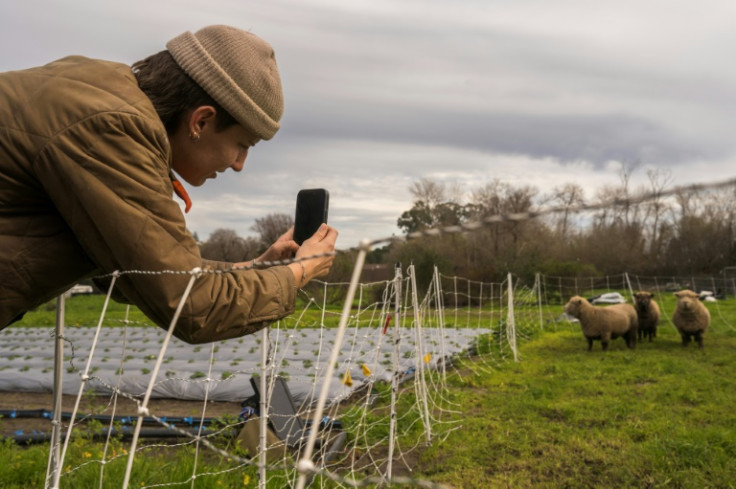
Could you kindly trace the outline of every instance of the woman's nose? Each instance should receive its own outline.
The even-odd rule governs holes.
[[[244,168],[244,165],[247,158],[248,152],[247,148],[246,149],[239,152],[238,157],[237,157],[235,162],[231,165],[231,167],[234,171],[239,172]]]

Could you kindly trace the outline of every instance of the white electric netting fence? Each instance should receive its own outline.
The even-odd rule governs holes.
[[[448,370],[461,375],[479,375],[507,361],[522,361],[518,347],[540,329],[580,328],[562,315],[563,301],[573,295],[593,295],[614,290],[630,295],[641,288],[665,293],[671,284],[736,292],[736,285],[723,278],[614,276],[576,279],[538,275],[530,285],[509,274],[503,283],[473,281],[435,272],[430,285],[420,298],[413,266],[396,269],[394,279],[367,284],[358,283],[367,250],[380,241],[361,243],[350,283],[323,283],[321,294],[313,289],[302,310],[249,337],[204,345],[186,345],[172,337],[179,310],[167,330],[107,315],[110,297],[120,274],[152,272],[122,271],[114,274],[96,327],[66,327],[63,296],[58,300],[56,333],[49,335],[47,329],[4,330],[2,342],[8,351],[19,350],[12,367],[0,366],[0,390],[13,390],[12,382],[23,382],[14,368],[32,376],[36,368],[53,365],[52,387],[55,394],[48,439],[49,453],[45,488],[82,487],[194,487],[236,477],[244,487],[361,487],[375,485],[406,484],[419,487],[444,487],[413,472],[423,448],[464,426],[446,384]],[[175,397],[197,404],[196,412],[176,417],[154,410],[155,400]],[[534,218],[545,212],[489,218],[482,223],[427,231],[406,238],[470,231],[486,223]],[[187,461],[175,471],[149,469],[148,461],[162,456]],[[297,419],[304,427],[299,437],[278,433],[279,416]],[[241,409],[228,415],[208,416],[214,401],[240,404]],[[203,270],[160,272],[190,275],[180,303],[180,309]],[[477,357],[474,370],[456,370],[456,359],[470,355]],[[62,411],[62,394],[73,395],[71,413]],[[135,406],[134,414],[121,415],[117,408],[124,401]],[[330,306],[327,297],[342,297],[342,310]],[[94,396],[98,413],[81,412]],[[293,413],[284,413],[284,399],[293,401]],[[23,338],[35,338],[35,344],[24,349]],[[663,318],[671,318],[671,311],[663,311]]]

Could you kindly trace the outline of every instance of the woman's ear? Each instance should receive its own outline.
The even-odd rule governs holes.
[[[190,134],[200,134],[204,132],[209,125],[213,125],[216,117],[216,110],[213,106],[207,105],[200,106],[192,110],[187,117],[187,129]]]

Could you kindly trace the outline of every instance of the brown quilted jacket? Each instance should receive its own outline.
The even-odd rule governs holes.
[[[169,143],[163,126],[148,98],[140,91],[129,66],[73,56],[30,70],[0,73],[0,330],[28,311],[58,295],[83,278],[108,274],[114,271],[182,271],[228,267],[203,260],[172,193]],[[191,343],[210,342],[249,334],[295,311],[296,284],[292,272],[282,265],[263,270],[206,273],[197,279],[174,331],[177,337]],[[167,273],[123,273],[117,281],[117,290],[161,326],[167,328],[191,275]]]

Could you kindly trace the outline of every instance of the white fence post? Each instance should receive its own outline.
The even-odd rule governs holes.
[[[64,346],[65,298],[63,293],[57,298],[56,317],[55,346],[54,369],[53,392],[53,412],[51,441],[49,449],[49,458],[47,467],[46,482],[46,486],[55,489],[59,488],[59,483],[62,467],[60,458],[61,454],[62,412],[62,402]]]
[[[514,361],[518,362],[517,346],[516,342],[515,321],[513,299],[513,285],[511,273],[508,273],[507,278],[508,283],[507,290],[508,291],[507,296],[508,302],[507,323],[506,328],[507,340],[513,352]]]

